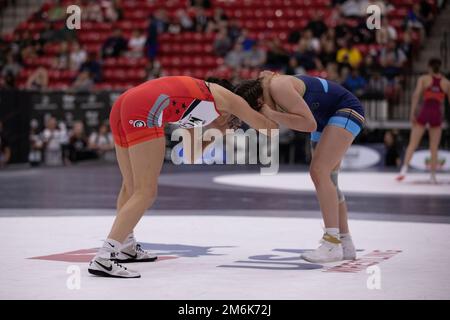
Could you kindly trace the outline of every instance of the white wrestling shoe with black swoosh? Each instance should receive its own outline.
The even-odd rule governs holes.
[[[116,261],[116,253],[112,252],[110,258],[106,259],[101,257],[96,257],[90,262],[88,270],[89,273],[94,275],[103,277],[124,278],[140,278],[141,276],[137,271],[131,270],[126,267],[122,266],[119,262]]]
[[[120,252],[117,253],[115,261],[122,263],[145,262],[153,262],[157,260],[157,256],[153,254],[146,250],[142,249],[141,245],[134,242],[133,244],[124,248],[121,248]]]
[[[340,240],[326,233],[325,233],[323,237],[320,242],[321,244],[318,249],[311,251],[306,252],[301,255],[301,258],[309,262],[314,263],[321,263],[334,262],[343,260],[343,249]]]

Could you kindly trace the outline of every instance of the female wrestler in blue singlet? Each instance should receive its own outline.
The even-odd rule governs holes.
[[[356,258],[355,248],[349,232],[348,224],[347,209],[344,197],[338,186],[337,179],[340,163],[345,153],[363,127],[364,121],[364,110],[359,100],[350,92],[336,83],[317,77],[303,76],[289,76],[281,75],[268,71],[262,71],[260,79],[244,81],[237,86],[235,93],[243,97],[254,109],[258,110],[268,118],[291,129],[304,132],[311,132],[312,145],[314,150],[310,167],[310,174],[315,186],[326,230],[319,248],[311,252],[303,253],[302,258],[311,262],[328,262]]]

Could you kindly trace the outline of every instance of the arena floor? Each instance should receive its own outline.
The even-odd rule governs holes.
[[[136,229],[136,235],[143,247],[155,251],[161,258],[156,262],[128,265],[142,272],[141,279],[108,279],[91,276],[87,273],[87,263],[107,233],[113,219],[115,197],[121,182],[118,169],[112,164],[89,163],[65,168],[11,169],[0,172],[0,239],[5,257],[0,267],[0,299],[344,299],[450,299],[450,242],[450,174],[438,174],[439,185],[428,184],[426,174],[414,173],[401,184],[394,181],[394,172],[343,172],[340,182],[346,192],[350,210],[352,234],[358,249],[358,261],[322,264],[310,264],[298,258],[302,251],[315,248],[322,234],[320,214],[310,181],[304,167],[283,167],[278,176],[259,176],[257,168],[245,166],[199,166],[189,167],[166,165],[161,179],[159,197],[153,209],[148,212]],[[74,288],[73,276],[79,272],[81,277]]]

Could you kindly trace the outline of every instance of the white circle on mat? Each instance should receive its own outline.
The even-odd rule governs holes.
[[[412,173],[407,175],[405,180],[401,182],[396,181],[396,173],[364,172],[341,172],[339,175],[339,186],[345,192],[369,194],[424,195],[446,195],[450,196],[450,174],[437,174],[438,183],[433,185],[430,181],[430,175],[425,173]],[[308,173],[281,173],[274,175],[246,174],[220,175],[214,178],[214,182],[220,184],[259,188],[298,191],[315,191],[314,186]]]

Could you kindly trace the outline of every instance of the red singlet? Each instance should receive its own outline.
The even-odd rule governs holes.
[[[442,105],[445,99],[445,94],[440,85],[442,77],[433,77],[431,85],[424,91],[423,98],[423,103],[420,111],[416,119],[416,120],[420,125],[424,126],[428,123],[432,127],[436,127],[441,126],[442,122]]]
[[[216,108],[213,96],[205,82],[206,81],[184,76],[171,76],[148,81],[123,93],[115,102],[110,113],[110,124],[115,143],[122,147],[128,147],[149,140],[164,136],[164,123],[175,123],[184,128],[189,128],[208,125],[217,118],[220,114]]]

